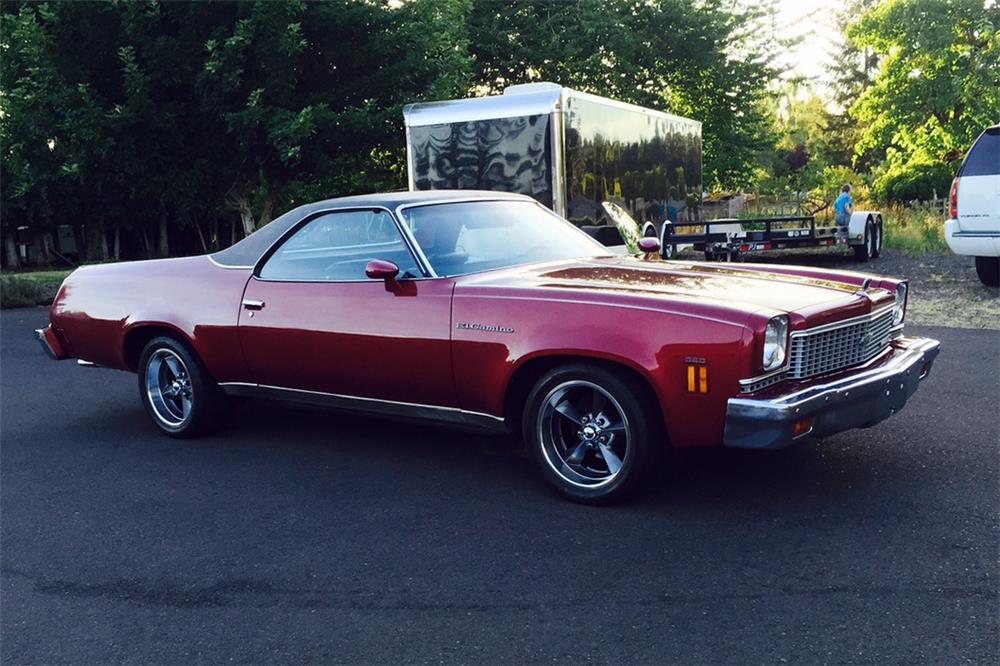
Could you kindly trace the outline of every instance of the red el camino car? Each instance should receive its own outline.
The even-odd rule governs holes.
[[[268,398],[399,417],[414,417],[522,433],[546,480],[570,498],[593,503],[618,498],[639,485],[659,448],[720,446],[766,449],[879,422],[901,409],[929,371],[938,351],[938,341],[902,335],[907,296],[906,281],[800,267],[653,261],[655,239],[645,239],[646,257],[618,256],[528,197],[490,192],[401,192],[335,199],[298,207],[226,250],[206,256],[82,267],[66,279],[51,309],[51,324],[36,335],[52,357],[137,372],[141,400],[156,426],[171,437],[191,437],[222,425],[236,397]]]

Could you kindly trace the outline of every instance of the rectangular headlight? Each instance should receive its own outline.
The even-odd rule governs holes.
[[[768,323],[765,332],[763,355],[763,370],[768,371],[781,367],[785,362],[787,355],[788,333],[788,316],[781,315],[773,318]]]

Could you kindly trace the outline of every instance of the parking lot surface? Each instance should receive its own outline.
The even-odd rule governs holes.
[[[0,344],[0,558],[0,658],[5,663],[218,662],[711,663],[996,663],[1000,660],[998,574],[1000,539],[1000,335],[995,331],[909,328],[943,341],[936,368],[904,411],[878,426],[779,452],[701,451],[680,453],[650,491],[623,506],[600,508],[573,505],[550,493],[514,446],[479,434],[256,404],[246,405],[230,428],[212,437],[182,443],[157,434],[140,406],[134,375],[48,361],[29,333],[47,319],[43,309],[3,311]]]

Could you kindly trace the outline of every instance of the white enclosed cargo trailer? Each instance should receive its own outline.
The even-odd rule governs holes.
[[[412,190],[451,189],[495,190],[528,194],[544,205],[581,226],[593,225],[605,218],[601,203],[612,200],[624,205],[637,220],[693,219],[701,199],[702,161],[701,122],[581,92],[546,82],[507,87],[503,95],[406,105],[403,111],[406,125],[409,185]]]

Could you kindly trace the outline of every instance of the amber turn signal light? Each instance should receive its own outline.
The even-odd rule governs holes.
[[[703,366],[687,365],[687,390],[691,393],[700,393],[704,394],[708,392],[707,367]]]

